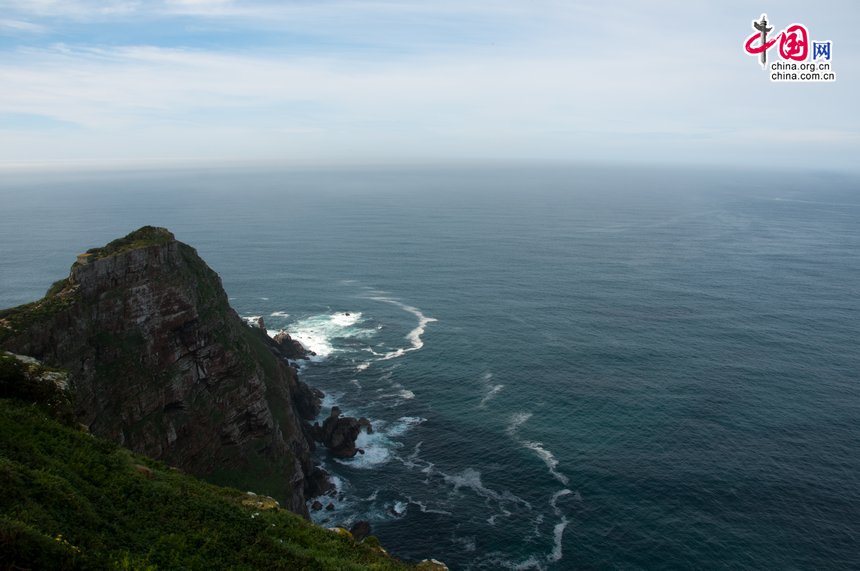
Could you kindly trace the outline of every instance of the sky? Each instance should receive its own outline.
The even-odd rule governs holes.
[[[860,145],[860,39],[860,5],[856,1],[668,0],[397,0],[301,1],[231,0],[0,0],[0,168],[50,164],[157,164],[259,162],[288,165],[385,164],[540,161],[742,166],[748,168],[859,170]],[[755,57],[744,54],[743,44],[763,12],[778,31],[796,22],[806,25],[813,41],[832,40],[834,84],[771,83]]]

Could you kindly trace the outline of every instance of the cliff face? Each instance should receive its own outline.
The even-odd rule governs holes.
[[[175,240],[167,230],[145,227],[100,249],[91,250],[73,265],[69,277],[54,284],[42,301],[0,312],[0,347],[69,371],[77,416],[93,433],[217,483],[263,492],[282,500],[288,509],[306,515],[305,498],[320,492],[321,473],[312,466],[310,452],[313,446],[304,420],[311,420],[319,410],[319,394],[299,381],[293,368],[273,353],[273,344],[263,332],[249,328],[229,305],[219,277],[206,265],[193,248]]]

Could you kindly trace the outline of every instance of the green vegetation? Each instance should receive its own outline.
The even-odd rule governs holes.
[[[11,354],[0,351],[0,399],[11,398],[25,401],[42,403],[50,412],[52,416],[65,423],[71,423],[74,417],[74,412],[69,395],[60,385],[65,385],[67,378],[65,372],[42,365],[37,362],[27,363],[20,360]]]
[[[73,302],[74,296],[60,293],[61,289],[57,288],[55,283],[44,298],[34,302],[11,308],[0,310],[0,343],[15,333],[40,321],[49,318],[69,306]]]
[[[63,391],[55,383],[35,378],[34,368],[4,354],[0,362],[0,486],[0,568],[67,569],[303,569],[314,570],[403,569],[407,566],[387,556],[373,540],[358,544],[346,533],[337,533],[310,524],[297,515],[275,507],[268,498],[250,496],[238,490],[211,485],[77,429],[62,415],[62,407],[51,405]]]
[[[174,235],[166,229],[152,226],[145,226],[121,238],[117,239],[100,248],[93,248],[87,251],[94,259],[99,259],[116,255],[136,249],[151,246],[167,244],[175,240]]]
[[[64,278],[54,282],[48,290],[45,295],[45,297],[53,297],[59,294],[71,285],[68,278]]]

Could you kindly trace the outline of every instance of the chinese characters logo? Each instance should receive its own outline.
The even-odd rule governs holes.
[[[763,69],[771,69],[771,81],[836,81],[831,65],[832,41],[810,41],[809,29],[802,24],[794,23],[782,30],[774,36],[768,37],[775,29],[769,25],[766,14],[762,14],[761,19],[752,21],[752,26],[755,31],[744,43],[744,49],[747,54],[759,57]],[[779,59],[768,66],[768,52],[778,44]]]

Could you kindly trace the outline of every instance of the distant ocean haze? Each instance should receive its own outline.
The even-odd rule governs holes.
[[[335,509],[314,515],[325,526],[368,519],[383,544],[403,558],[438,557],[454,569],[687,568],[858,568],[860,524],[860,351],[860,183],[840,175],[616,168],[446,168],[305,171],[199,170],[8,174],[0,182],[4,216],[0,218],[0,307],[33,301],[66,273],[77,254],[147,224],[167,227],[198,252],[222,278],[234,308],[243,316],[261,316],[272,333],[284,328],[318,353],[301,371],[302,379],[326,392],[324,416],[335,403],[347,414],[370,418],[375,432],[358,440],[366,453],[348,461],[318,455],[339,485]]]

